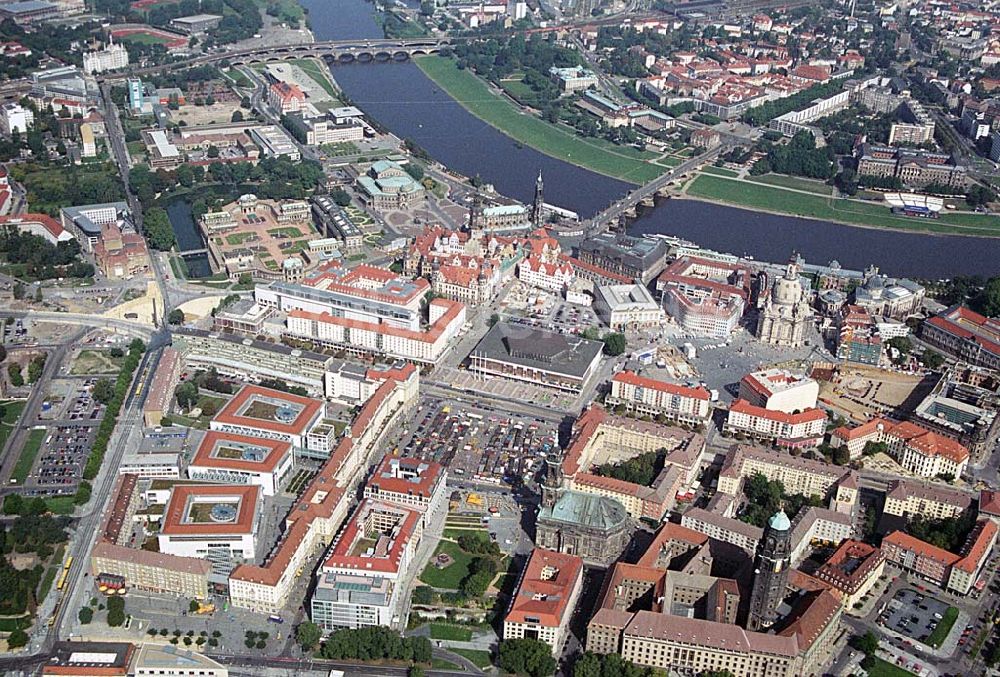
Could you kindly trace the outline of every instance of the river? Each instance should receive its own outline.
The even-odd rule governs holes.
[[[400,137],[412,139],[443,164],[469,176],[478,174],[500,192],[526,202],[532,198],[536,174],[543,172],[546,202],[576,211],[587,218],[625,193],[629,185],[577,167],[521,146],[466,111],[433,83],[413,63],[336,65],[332,70],[335,79],[358,106]],[[631,227],[632,233],[668,233],[689,239],[703,246],[738,254],[748,253],[759,260],[783,261],[796,251],[815,264],[837,259],[845,268],[861,269],[873,263],[889,274],[939,278],[962,274],[990,275],[1000,273],[1000,239],[925,235],[854,227],[819,221],[768,214],[697,201],[665,200],[643,214]],[[317,40],[382,37],[372,5],[364,0],[299,0],[309,12],[312,29]]]

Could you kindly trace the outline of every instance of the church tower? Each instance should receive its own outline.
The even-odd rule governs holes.
[[[546,459],[545,473],[541,485],[541,490],[542,496],[541,503],[542,507],[553,508],[562,496],[565,490],[564,485],[564,477],[562,469],[562,459],[560,454],[550,454]]]
[[[777,608],[785,594],[790,565],[791,541],[791,523],[782,508],[769,519],[757,550],[747,629],[753,631],[765,631],[775,623],[777,615]]]
[[[541,169],[536,180],[534,198],[531,214],[531,219],[532,223],[535,227],[539,227],[543,225],[543,210],[544,198],[543,194],[544,186]]]
[[[468,229],[470,233],[474,233],[478,230],[484,228],[483,217],[483,197],[478,187],[474,194],[470,208],[468,224]]]

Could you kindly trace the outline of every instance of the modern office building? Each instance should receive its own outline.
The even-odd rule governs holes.
[[[188,475],[191,479],[228,484],[259,486],[264,496],[276,495],[293,464],[292,445],[287,442],[213,431],[209,431],[203,437],[188,466]]]
[[[19,103],[10,102],[3,105],[0,109],[0,129],[6,136],[10,136],[16,131],[21,134],[25,134],[34,125],[34,112],[29,108],[22,107]]]
[[[405,578],[423,533],[421,511],[386,502],[364,499],[336,539],[319,571],[310,604],[310,617],[326,631],[342,627],[355,628],[370,626],[400,626],[405,599]]]

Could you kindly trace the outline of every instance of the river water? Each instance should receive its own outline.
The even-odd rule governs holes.
[[[412,63],[335,65],[332,70],[336,80],[357,105],[398,136],[412,139],[439,161],[465,175],[479,175],[503,193],[525,202],[532,198],[536,173],[543,172],[546,202],[577,211],[583,217],[590,216],[624,194],[630,186],[523,147],[473,116],[438,88]],[[845,267],[860,269],[873,263],[889,274],[936,278],[962,274],[1000,274],[1000,239],[933,236],[851,227],[833,223],[767,214],[696,201],[664,200],[637,219],[630,231],[636,233],[665,233],[681,236],[706,247],[739,254],[749,254],[759,260],[784,261],[795,251],[814,263],[826,263],[835,258]],[[316,40],[381,38],[372,5],[364,0],[299,0],[308,11]]]

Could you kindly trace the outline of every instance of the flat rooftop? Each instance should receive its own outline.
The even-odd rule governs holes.
[[[246,385],[218,413],[213,419],[212,424],[241,426],[266,430],[279,433],[301,435],[316,418],[323,406],[321,401],[254,385]]]
[[[218,468],[243,471],[266,473],[273,472],[285,457],[291,453],[291,445],[287,442],[272,440],[210,430],[204,437],[190,463],[190,466]]]
[[[580,378],[586,375],[591,365],[603,349],[603,343],[569,335],[502,322],[497,322],[471,352],[474,356]]]

